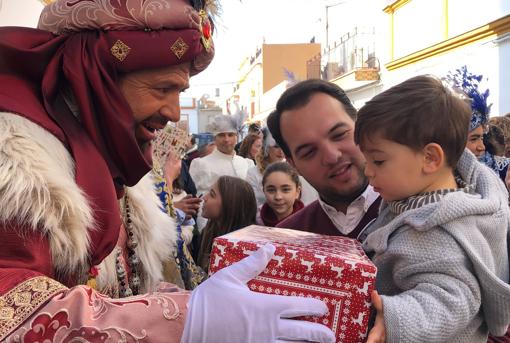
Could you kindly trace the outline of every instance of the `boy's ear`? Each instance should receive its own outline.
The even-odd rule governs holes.
[[[429,143],[424,147],[422,151],[424,156],[423,171],[424,173],[429,174],[433,173],[440,169],[440,168],[444,166],[445,162],[445,155],[444,151],[440,145],[436,143]]]

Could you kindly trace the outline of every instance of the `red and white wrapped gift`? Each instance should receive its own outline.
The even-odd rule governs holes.
[[[376,267],[365,254],[359,242],[353,239],[343,237],[322,235],[288,229],[274,228],[253,225],[214,239],[209,270],[211,274],[246,257],[263,245],[270,242],[276,247],[275,255],[266,268],[259,276],[248,282],[248,287],[253,291],[279,295],[312,297],[324,301],[330,310],[324,317],[304,317],[304,319],[323,324],[331,328],[337,337],[337,342],[352,343],[366,341],[368,323],[371,309],[370,294],[375,285]]]

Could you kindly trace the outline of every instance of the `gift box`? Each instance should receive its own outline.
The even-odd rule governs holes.
[[[248,282],[248,287],[253,291],[277,295],[311,297],[325,301],[329,312],[323,317],[303,317],[302,319],[323,324],[331,328],[337,337],[337,342],[353,343],[366,341],[368,323],[371,309],[370,294],[375,284],[376,268],[366,255],[358,241],[344,237],[328,236],[293,230],[252,225],[215,239],[212,248],[209,270],[211,274],[246,257],[263,245],[270,242],[276,247],[275,255],[266,268],[259,276]]]

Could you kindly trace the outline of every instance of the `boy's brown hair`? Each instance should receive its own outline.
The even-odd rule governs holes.
[[[407,146],[417,152],[430,143],[436,143],[441,146],[445,154],[447,164],[451,167],[455,167],[466,146],[471,112],[469,104],[444,86],[441,80],[429,75],[424,75],[411,78],[377,95],[360,109],[356,120],[354,138],[356,143],[363,147],[363,142],[379,133],[382,138]]]

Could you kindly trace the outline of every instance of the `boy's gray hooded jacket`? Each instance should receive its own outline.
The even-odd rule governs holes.
[[[373,260],[378,268],[377,289],[382,296],[387,342],[486,342],[488,333],[502,336],[510,322],[510,295],[508,245],[510,216],[507,190],[494,172],[476,160],[473,154],[465,150],[456,168],[464,181],[473,187],[477,195],[470,194],[460,191],[448,193],[439,201],[406,211],[396,216],[390,212],[387,204],[382,204],[380,216],[369,229],[371,231],[364,244],[366,251],[375,253]]]

